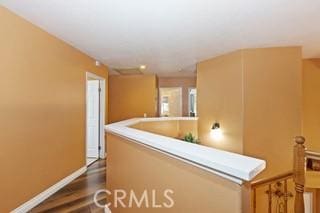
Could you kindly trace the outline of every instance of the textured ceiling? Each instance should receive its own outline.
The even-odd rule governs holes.
[[[175,75],[179,70],[181,75],[189,75],[189,71],[195,70],[195,64],[199,61],[242,48],[281,46],[292,46],[299,45],[303,46],[303,57],[308,58],[320,57],[320,0],[314,0],[163,0],[28,0],[0,0],[1,4],[50,33],[60,38],[93,57],[112,67],[121,68],[137,67],[142,64],[147,64],[146,72],[152,72],[162,75]]]

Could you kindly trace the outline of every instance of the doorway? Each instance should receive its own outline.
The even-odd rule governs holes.
[[[104,132],[105,118],[105,79],[92,73],[88,72],[86,74],[86,145],[85,143],[86,151],[86,165],[88,166],[97,160],[101,158],[105,158],[105,136]]]
[[[195,88],[189,88],[188,91],[188,113],[190,117],[196,117],[197,115],[197,89]]]
[[[160,104],[160,116],[167,117],[181,117],[182,115],[182,88],[180,87],[172,87],[170,88],[159,88],[160,94],[159,100]]]

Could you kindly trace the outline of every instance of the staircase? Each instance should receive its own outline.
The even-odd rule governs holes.
[[[308,212],[316,213],[320,212],[319,204],[317,204],[320,200],[320,171],[311,171],[307,167],[307,161],[309,162],[313,160],[320,160],[320,153],[309,151],[305,149],[305,138],[300,136],[295,137],[293,166],[293,170],[284,173],[273,177],[256,181],[251,183],[252,195],[252,213],[260,213],[264,212],[269,213],[310,213]],[[308,205],[305,206],[305,199],[308,200]],[[307,197],[311,195],[309,200],[303,197]],[[311,206],[309,201],[312,202]]]

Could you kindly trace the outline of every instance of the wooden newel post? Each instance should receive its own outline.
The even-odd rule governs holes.
[[[305,138],[301,136],[297,136],[296,138],[295,136],[294,156],[293,179],[294,177],[296,195],[295,198],[295,213],[303,213],[305,212],[304,203],[304,197],[303,197],[305,181],[305,148],[304,144],[305,142]]]

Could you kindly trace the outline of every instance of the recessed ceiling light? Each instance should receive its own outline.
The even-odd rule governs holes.
[[[142,70],[146,69],[146,65],[140,65],[140,70]]]

